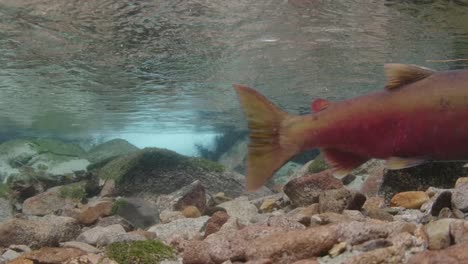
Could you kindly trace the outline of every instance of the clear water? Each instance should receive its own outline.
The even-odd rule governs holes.
[[[468,0],[410,1],[357,0],[351,1],[303,0],[222,1],[196,0],[163,1],[101,0],[0,0],[0,139],[29,135],[85,140],[110,137],[123,137],[140,146],[151,145],[174,146],[178,143],[181,152],[193,152],[192,143],[207,140],[224,129],[245,129],[245,122],[232,87],[233,82],[254,86],[282,107],[293,113],[308,113],[311,100],[318,97],[338,100],[382,88],[384,81],[382,65],[387,62],[413,63],[440,69],[467,67],[468,61],[443,62],[434,60],[468,59]]]

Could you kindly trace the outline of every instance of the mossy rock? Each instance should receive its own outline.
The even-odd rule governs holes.
[[[56,140],[48,139],[15,139],[0,144],[0,180],[21,174],[24,167],[29,167],[39,171],[46,171],[51,174],[56,175],[61,175],[75,171],[85,169],[89,162],[81,158],[85,153],[83,149],[77,145],[64,143]]]
[[[89,150],[86,156],[89,161],[93,163],[99,163],[103,161],[108,161],[113,158],[126,154],[139,150],[139,148],[131,144],[127,141],[122,139],[114,139],[101,144],[96,146]]]
[[[76,182],[78,183],[74,183],[66,185],[60,187],[59,191],[59,195],[61,198],[75,200],[80,201],[86,198],[87,194],[86,187],[86,182]]]
[[[330,168],[329,167],[327,163],[326,163],[322,154],[321,154],[317,156],[310,164],[308,168],[309,173],[317,173],[325,170]]]
[[[155,240],[147,240],[145,241],[121,242],[110,244],[106,249],[106,255],[120,264],[157,264],[164,260],[175,260],[175,251],[170,247],[159,241]]]
[[[217,192],[223,191],[228,194],[234,196],[240,195],[244,190],[242,181],[244,177],[235,175],[232,172],[225,170],[223,166],[219,164],[205,159],[199,158],[188,157],[166,149],[152,148],[147,148],[119,157],[111,161],[97,171],[97,175],[102,179],[113,179],[116,184],[116,188],[118,195],[123,195],[127,196],[145,194],[143,193],[158,194],[167,194],[175,191],[191,183],[196,180],[200,180],[205,187],[210,191]]]
[[[32,139],[31,142],[36,145],[37,145],[39,153],[45,152],[49,152],[57,155],[77,157],[82,157],[86,154],[85,150],[78,145],[74,144],[66,143],[56,140],[50,139]]]
[[[115,200],[112,206],[111,213],[112,215],[116,215],[117,214],[127,205],[127,201],[124,199],[119,199]]]
[[[5,183],[0,183],[0,198],[9,198],[11,190],[9,186]]]

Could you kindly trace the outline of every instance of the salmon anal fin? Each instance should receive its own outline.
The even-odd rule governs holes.
[[[415,65],[401,64],[393,63],[388,64],[384,64],[384,68],[387,79],[387,83],[386,84],[385,89],[390,90],[421,80],[428,77],[436,72],[431,69]]]
[[[386,167],[391,170],[394,170],[407,168],[412,167],[428,162],[428,160],[420,158],[404,158],[394,157],[390,157],[386,162]]]
[[[319,99],[314,100],[311,105],[311,110],[314,112],[318,112],[325,109],[330,105],[330,101],[323,99],[319,98]]]
[[[367,161],[368,159],[367,157],[363,157],[359,155],[352,153],[334,149],[327,148],[329,149],[323,149],[321,150],[328,164],[331,165],[333,171],[333,175],[338,178],[344,177],[344,176],[348,175],[351,171]]]

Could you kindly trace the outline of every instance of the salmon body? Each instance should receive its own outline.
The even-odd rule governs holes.
[[[371,158],[386,159],[388,169],[399,169],[418,165],[431,160],[447,161],[468,159],[468,70],[438,72],[418,66],[399,64],[386,64],[385,68],[388,81],[384,90],[337,102],[329,102],[320,98],[312,103],[312,114],[301,116],[291,115],[281,110],[256,91],[244,86],[234,85],[247,117],[250,131],[250,140],[247,167],[247,189],[255,190],[265,183],[284,163],[300,152],[319,147],[327,162],[333,169],[335,175],[339,177],[345,175]]]

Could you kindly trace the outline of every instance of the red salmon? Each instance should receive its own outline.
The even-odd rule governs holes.
[[[236,91],[247,118],[250,132],[250,139],[247,166],[247,188],[252,191],[262,186],[281,166],[298,153],[314,148],[319,148],[337,177],[345,175],[371,158],[386,159],[388,169],[400,169],[418,165],[431,160],[468,160],[468,70],[462,70],[438,72],[430,69],[413,65],[397,64],[385,64],[387,80],[385,89],[361,96],[333,103],[323,99],[318,99],[312,103],[313,113],[301,116],[291,115],[281,110],[257,91],[242,85],[234,85]]]

